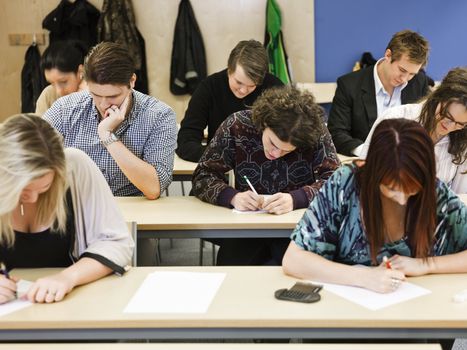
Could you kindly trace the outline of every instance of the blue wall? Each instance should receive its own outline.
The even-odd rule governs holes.
[[[467,0],[395,0],[391,1],[371,0],[315,0],[315,42],[316,82],[334,82],[340,75],[350,72],[355,62],[359,60],[363,52],[370,51],[376,59],[382,57],[387,44],[394,33],[403,29],[410,29],[418,32],[424,36],[430,43],[431,50],[426,70],[429,76],[436,80],[440,80],[450,68],[457,66],[467,66]]]

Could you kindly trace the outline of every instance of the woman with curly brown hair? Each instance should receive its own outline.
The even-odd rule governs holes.
[[[323,184],[340,165],[331,137],[323,121],[323,110],[315,101],[312,95],[291,86],[268,89],[256,100],[251,111],[240,111],[229,116],[221,125],[201,158],[193,176],[193,192],[199,199],[213,204],[241,210],[255,210],[262,209],[273,214],[283,214],[299,208],[306,208]],[[218,256],[218,264],[230,264],[241,265],[260,264],[271,259],[270,249],[265,251],[264,246],[271,243],[273,239],[231,239],[228,244],[238,244],[227,252],[223,243]],[[223,174],[231,170],[235,173],[235,187],[229,186]],[[273,258],[278,265],[287,243],[284,238],[283,247]],[[249,179],[256,192],[252,191],[244,177]],[[262,195],[271,195],[266,201]]]

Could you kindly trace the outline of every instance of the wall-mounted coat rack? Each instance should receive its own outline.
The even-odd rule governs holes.
[[[9,42],[10,46],[28,46],[34,43],[35,41],[36,45],[45,45],[46,43],[46,38],[44,33],[25,33],[21,34],[10,34],[8,35],[9,39]]]

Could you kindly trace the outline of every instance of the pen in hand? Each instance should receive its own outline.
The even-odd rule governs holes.
[[[243,176],[245,180],[249,186],[252,191],[257,195],[258,195],[258,194],[253,186],[247,177],[248,176]]]
[[[385,265],[387,269],[392,269],[391,263],[387,257],[388,256],[384,256],[383,258],[383,262]]]
[[[4,275],[7,279],[10,279],[10,276],[6,267],[4,263],[2,263],[4,262],[0,263],[0,274]]]
[[[2,263],[4,262],[0,263],[0,274],[4,275],[5,277],[6,278],[11,280],[9,273],[4,263]],[[14,296],[15,298],[17,297],[17,293],[16,291]]]

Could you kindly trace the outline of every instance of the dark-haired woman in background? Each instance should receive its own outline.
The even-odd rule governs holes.
[[[340,284],[357,286],[384,293],[396,290],[406,276],[415,276],[433,273],[454,273],[467,272],[467,207],[443,182],[436,180],[435,161],[432,141],[420,123],[403,119],[383,120],[374,131],[366,161],[356,161],[350,165],[341,167],[331,176],[311,203],[291,236],[292,240],[283,258],[283,270],[287,274],[301,278]],[[386,256],[393,267],[389,270],[383,263]],[[363,268],[352,265],[365,265],[371,268]]]
[[[46,79],[50,84],[43,90],[36,103],[36,114],[43,115],[58,98],[87,88],[86,83],[83,78],[83,66],[84,58],[88,51],[84,44],[79,41],[73,40],[68,41],[60,41],[52,43],[44,52],[41,59],[41,68],[44,72]]]

